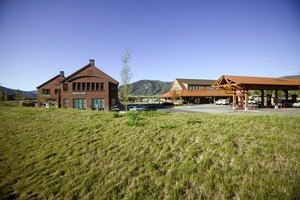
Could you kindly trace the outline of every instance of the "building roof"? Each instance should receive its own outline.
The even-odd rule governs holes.
[[[96,68],[102,73],[111,79],[111,81],[115,83],[116,84],[118,84],[118,81],[117,81],[110,76],[105,73],[101,70],[97,68],[94,64],[94,60],[90,60],[90,63],[85,66],[81,68],[75,72],[68,76],[62,81],[60,82],[62,83],[66,82],[70,80],[76,76],[78,74],[88,68],[92,66]]]
[[[38,89],[47,84],[56,79],[60,77],[64,79],[65,77],[63,75],[59,74],[60,75],[57,75],[49,80],[38,86],[37,89]]]
[[[227,90],[232,89],[263,89],[284,89],[295,90],[300,89],[300,80],[294,79],[281,78],[261,77],[242,76],[222,75],[216,82],[211,85],[215,87]]]
[[[230,94],[225,94],[227,93],[223,90],[183,90],[181,96],[184,97],[208,97],[225,96],[233,96]]]
[[[170,91],[160,96],[160,98],[165,98],[182,97],[214,97],[221,96],[223,97],[228,96],[232,96],[231,94],[227,94],[224,90],[205,90],[201,89],[203,90],[182,90],[174,92],[175,91]]]
[[[199,79],[188,79],[180,78],[176,78],[176,80],[182,89],[189,89],[187,88],[186,88],[185,84],[190,85],[197,85],[206,86],[210,86],[217,80],[213,80]]]

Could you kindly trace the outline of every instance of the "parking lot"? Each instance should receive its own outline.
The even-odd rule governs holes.
[[[200,105],[191,105],[175,106],[177,107],[159,109],[159,111],[171,113],[176,113],[180,112],[187,113],[197,113],[218,114],[239,115],[274,115],[293,116],[300,116],[300,108],[281,108],[277,109],[271,108],[257,108],[250,110],[241,110],[237,109],[233,110],[230,105],[221,105],[207,104],[204,104]]]

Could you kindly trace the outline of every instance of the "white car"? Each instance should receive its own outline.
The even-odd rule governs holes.
[[[292,107],[296,107],[300,108],[300,102],[298,101],[294,103],[293,103]]]
[[[229,101],[226,99],[220,99],[214,102],[216,103],[214,104],[219,105],[229,105]]]

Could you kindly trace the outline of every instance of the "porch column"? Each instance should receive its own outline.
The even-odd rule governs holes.
[[[235,92],[237,91],[233,90],[233,100],[232,109],[236,109],[236,93]]]
[[[261,107],[264,107],[264,90],[261,90]]]
[[[275,107],[273,108],[278,109],[278,101],[279,103],[278,96],[278,89],[276,89],[275,92],[275,101],[274,99]]]
[[[248,110],[248,106],[249,96],[248,90],[245,90],[245,110]]]
[[[284,90],[285,94],[285,99],[287,102],[288,98],[288,90]]]

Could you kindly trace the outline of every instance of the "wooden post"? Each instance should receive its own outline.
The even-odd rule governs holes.
[[[236,109],[236,93],[235,92],[237,91],[233,90],[233,100],[232,109]]]
[[[275,104],[274,108],[277,109],[278,109],[278,101],[279,103],[278,94],[278,89],[276,89],[275,92],[275,98],[274,102]]]
[[[288,101],[288,90],[283,91],[285,92],[285,100]]]
[[[246,90],[245,91],[245,110],[248,110],[248,105],[249,97],[249,93],[248,92],[250,91]]]
[[[261,107],[264,107],[264,90],[261,90]]]

